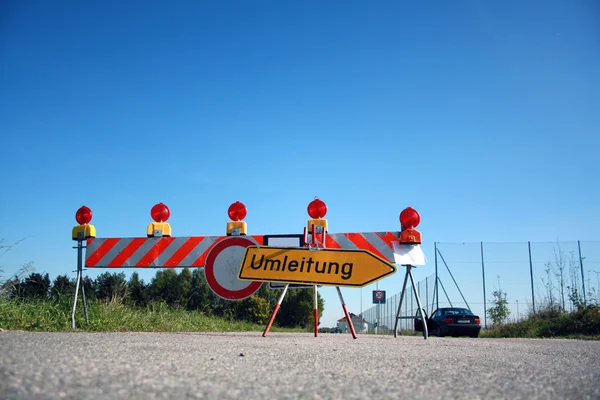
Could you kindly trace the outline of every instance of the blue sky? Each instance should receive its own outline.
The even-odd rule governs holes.
[[[144,236],[151,206],[162,201],[170,207],[174,236],[224,234],[228,206],[238,199],[248,206],[247,224],[251,233],[299,233],[307,220],[306,206],[316,195],[328,203],[331,232],[367,232],[399,229],[398,214],[407,205],[420,210],[426,255],[433,258],[433,242],[597,240],[600,209],[598,200],[600,103],[600,6],[594,1],[475,2],[277,2],[273,1],[161,2],[4,1],[0,6],[0,165],[4,179],[0,199],[0,237],[9,243],[28,238],[0,258],[6,276],[31,260],[38,271],[55,275],[73,272],[76,260],[70,237],[75,211],[84,204],[92,208],[99,237]],[[341,315],[334,289],[322,290],[327,302],[323,324],[330,327]],[[361,290],[345,289],[350,309],[357,310]],[[398,274],[380,283],[395,294],[403,278]],[[417,280],[433,273],[430,265],[417,270]],[[371,300],[370,288],[362,291],[364,304]]]

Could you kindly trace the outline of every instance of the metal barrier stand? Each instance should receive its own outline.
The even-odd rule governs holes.
[[[89,321],[84,286],[82,283],[83,261],[83,249],[87,246],[83,246],[84,235],[81,231],[78,234],[77,246],[73,247],[77,249],[77,275],[75,292],[71,317],[72,327],[74,329],[76,328],[75,321],[75,314],[78,297],[79,288],[81,287],[81,291],[84,308],[84,312],[87,324]]]
[[[317,251],[326,248],[326,242],[327,232],[324,228],[317,232],[314,225],[312,225],[312,233],[311,242],[307,241],[308,236],[307,227],[304,228],[305,246],[309,248],[312,251]],[[289,287],[289,282],[284,288],[276,306],[262,335],[264,338],[268,334],[278,312],[282,302]],[[357,339],[356,332],[351,318],[348,311],[339,286],[336,286],[337,292],[352,335],[353,339]],[[314,322],[314,336],[318,337],[318,285],[314,284],[314,308],[313,312]],[[317,238],[317,233],[321,235],[321,242]]]
[[[401,316],[400,314],[405,292],[408,279],[410,276],[411,283],[415,297],[417,302],[418,310],[421,315],[423,322],[423,333],[424,339],[428,339],[428,332],[425,314],[424,310],[422,307],[415,283],[413,275],[411,269],[415,267],[411,265],[404,265],[406,268],[406,272],[403,285],[400,296],[400,298],[395,321],[394,330],[394,337],[397,338],[398,326],[398,321],[401,319],[414,319],[414,316]]]

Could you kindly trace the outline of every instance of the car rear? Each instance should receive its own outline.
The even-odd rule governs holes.
[[[471,314],[457,314],[453,315],[444,315],[444,333],[448,335],[461,336],[465,335],[473,337],[477,337],[481,329],[480,320],[478,316]]]

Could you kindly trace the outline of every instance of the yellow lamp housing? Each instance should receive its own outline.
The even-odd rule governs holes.
[[[147,237],[171,237],[171,228],[169,223],[165,222],[153,222],[148,224],[147,231]]]
[[[328,232],[328,224],[327,219],[321,218],[317,219],[309,219],[307,225],[309,235],[311,232],[312,234],[312,227],[314,224],[315,228],[315,233],[319,234],[323,233],[323,230]]]
[[[74,226],[72,232],[72,240],[82,241],[87,239],[96,237],[96,229],[93,225],[89,224]]]
[[[233,236],[246,235],[247,233],[247,226],[246,222],[242,221],[229,221],[231,222],[227,222],[227,231],[226,229],[227,236]]]

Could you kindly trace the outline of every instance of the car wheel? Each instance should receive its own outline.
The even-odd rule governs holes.
[[[473,338],[478,338],[478,333],[476,334],[471,334],[470,337]]]
[[[438,325],[435,331],[435,335],[439,337],[442,337],[441,327],[439,326]]]

